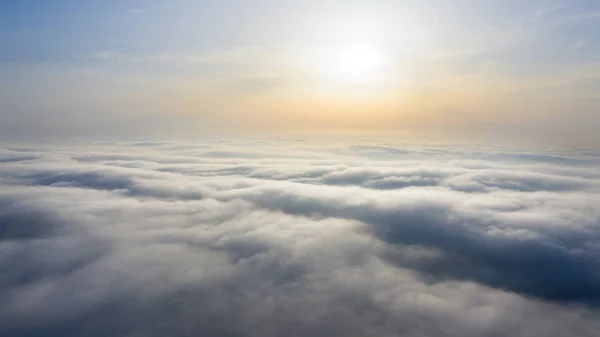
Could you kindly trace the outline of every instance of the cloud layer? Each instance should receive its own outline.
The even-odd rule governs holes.
[[[494,148],[402,147],[379,143],[357,145],[297,141],[132,142],[60,144],[41,146],[6,145],[0,152],[0,335],[7,336],[426,336],[594,336],[600,327],[600,156],[596,153],[574,152],[564,153],[518,152]]]

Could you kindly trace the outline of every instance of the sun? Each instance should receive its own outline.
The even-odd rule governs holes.
[[[338,55],[336,64],[334,65],[337,70],[342,73],[355,74],[363,74],[371,72],[377,69],[381,62],[381,54],[377,51],[375,49],[363,46],[354,46],[356,47],[351,47],[340,50]]]
[[[362,45],[355,45],[338,48],[329,51],[321,61],[321,64],[327,74],[337,79],[353,82],[363,82],[373,78],[381,68],[384,60],[383,53],[375,48],[370,46]]]

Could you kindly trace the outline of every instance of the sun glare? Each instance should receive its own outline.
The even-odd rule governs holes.
[[[333,77],[347,81],[366,81],[373,78],[383,63],[383,56],[381,52],[376,49],[369,46],[349,46],[351,47],[340,48],[329,52],[322,61],[322,65],[325,69],[326,73]]]

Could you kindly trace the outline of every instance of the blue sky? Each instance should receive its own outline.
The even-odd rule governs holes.
[[[588,134],[600,125],[600,4],[596,1],[284,1],[157,1],[6,1],[0,1],[0,122],[6,130],[58,132],[123,130],[149,130],[165,132],[193,132],[197,130],[285,130],[293,126],[305,130],[347,129],[374,132],[400,132],[404,129],[453,130],[459,132],[484,128],[500,133],[534,129],[541,134],[559,130],[564,135]],[[386,61],[371,72],[375,82],[347,83],[322,71],[337,66],[336,56],[366,44]]]

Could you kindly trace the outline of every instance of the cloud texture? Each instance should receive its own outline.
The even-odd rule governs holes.
[[[5,145],[0,154],[0,336],[449,336],[595,336],[600,328],[600,155],[588,152],[548,153],[450,147],[402,147],[379,143],[357,145],[297,141],[216,142],[212,141],[83,143],[39,146]]]

